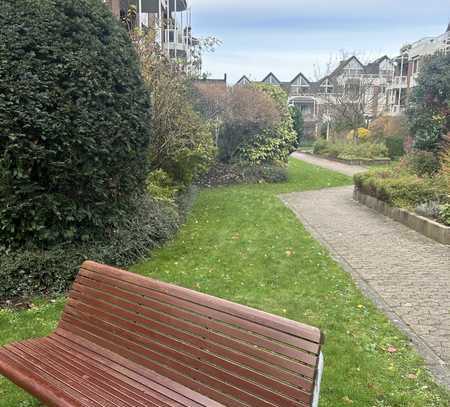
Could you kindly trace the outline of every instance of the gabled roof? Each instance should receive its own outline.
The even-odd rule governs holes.
[[[306,77],[305,75],[300,72],[297,76],[296,75],[290,83],[291,83],[291,84],[295,82],[299,77],[302,77],[309,85],[310,83],[310,82]]]
[[[236,85],[238,85],[245,81],[247,81],[249,83],[253,82],[245,75],[243,75],[236,83]]]
[[[367,73],[370,74],[378,74],[380,70],[380,65],[383,61],[388,60],[390,61],[390,58],[386,55],[383,56],[368,64],[367,65],[365,68]]]
[[[354,60],[359,64],[360,64],[363,70],[364,70],[364,66],[359,59],[355,56],[351,56],[351,57],[345,60],[340,62],[339,66],[330,74],[328,76],[332,78],[340,75],[347,65],[353,60]]]
[[[260,82],[263,82],[264,83],[268,78],[272,76],[280,85],[281,83],[281,81],[271,72]]]
[[[323,85],[321,84],[327,80],[329,80],[331,82],[333,78],[332,79],[331,75],[328,75],[324,77],[317,82],[316,83],[318,86]]]

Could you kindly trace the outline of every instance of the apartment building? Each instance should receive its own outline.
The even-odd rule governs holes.
[[[445,32],[437,37],[427,37],[413,43],[404,46],[401,50],[400,55],[394,58],[396,68],[391,82],[388,88],[388,112],[393,115],[400,115],[404,113],[407,105],[407,101],[412,89],[416,86],[418,76],[422,67],[431,56],[440,53],[444,54],[450,52],[450,23]]]
[[[334,71],[317,81],[311,81],[301,72],[290,81],[286,82],[282,81],[272,72],[265,76],[259,83],[263,83],[281,86],[288,93],[289,103],[298,107],[303,113],[307,135],[311,137],[316,136],[319,131],[319,126],[329,121],[327,109],[344,95],[354,93],[355,89],[364,89],[366,119],[369,121],[383,114],[394,116],[404,114],[411,91],[416,85],[418,76],[422,67],[432,55],[450,52],[450,23],[445,32],[437,37],[428,37],[402,47],[400,55],[392,59],[386,55],[368,64],[363,64],[358,58],[354,56],[342,61]],[[242,86],[253,83],[245,74],[236,84]]]
[[[157,35],[157,39],[163,49],[170,58],[191,61],[198,45],[198,41],[192,35],[192,18],[190,0],[103,0],[118,18],[125,18],[131,6],[136,12],[136,25],[144,28],[151,28],[155,30]]]
[[[354,94],[358,101],[364,103],[366,110],[365,114],[368,120],[375,118],[387,109],[386,96],[387,87],[394,74],[395,63],[385,56],[365,65],[357,57],[353,56],[341,62],[336,69],[318,81],[311,81],[302,72],[295,76],[291,81],[283,82],[272,71],[258,83],[277,85],[283,88],[288,95],[290,104],[297,106],[303,114],[307,136],[312,137],[317,136],[320,124],[330,122],[329,112],[330,104],[336,103],[339,98]],[[235,85],[243,86],[253,83],[245,74]],[[351,103],[352,97],[348,96],[347,100]]]

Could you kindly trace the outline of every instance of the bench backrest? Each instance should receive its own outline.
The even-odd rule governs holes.
[[[148,368],[218,402],[229,406],[278,407],[311,406],[323,335],[318,329],[200,293],[92,262],[84,262],[74,284],[58,329],[69,332],[140,365]]]

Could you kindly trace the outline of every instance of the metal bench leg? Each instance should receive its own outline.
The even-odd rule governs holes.
[[[320,353],[319,358],[318,371],[314,392],[314,394],[312,407],[317,407],[319,406],[320,388],[323,372],[324,366],[324,358],[322,353]]]

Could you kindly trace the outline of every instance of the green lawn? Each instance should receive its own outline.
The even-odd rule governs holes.
[[[277,194],[287,192],[351,184],[350,178],[294,160],[290,163],[289,183],[274,185],[254,185],[202,190],[187,222],[175,240],[153,254],[152,259],[135,266],[135,272],[229,299],[319,327],[324,330],[326,338],[325,355],[325,372],[320,407],[354,406],[363,407],[449,407],[450,395],[434,384],[416,353],[408,345],[408,341],[369,301],[364,298],[346,273],[331,259],[326,250],[309,235],[295,217],[278,199]],[[18,312],[0,311],[0,344],[14,340],[44,335],[55,326],[64,302],[62,298],[55,303],[38,303],[31,310]],[[0,407],[33,406],[38,404],[5,380],[0,380]],[[390,346],[398,350],[393,353],[386,351]]]

